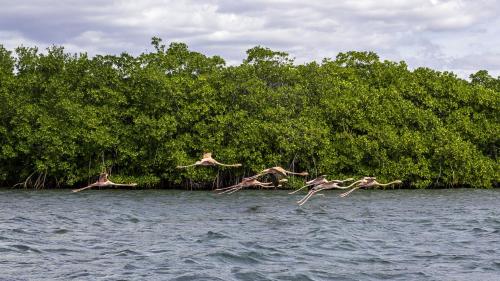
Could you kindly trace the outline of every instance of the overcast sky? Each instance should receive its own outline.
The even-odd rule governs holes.
[[[253,46],[260,45],[287,52],[300,63],[327,57],[334,58],[338,52],[353,50],[377,52],[382,59],[404,60],[412,67],[425,66],[440,70],[450,70],[463,77],[484,68],[496,77],[500,74],[500,1],[496,0],[403,0],[399,1],[377,0],[321,0],[313,1],[269,0],[213,0],[209,1],[157,0],[128,1],[72,0],[0,0],[0,43],[9,49],[22,45],[44,48],[50,45],[62,45],[70,52],[87,52],[91,54],[118,54],[124,51],[135,55],[152,50],[150,40],[152,36],[160,36],[165,42],[178,41],[187,43],[190,49],[209,55],[221,55],[229,64],[238,64],[246,56],[245,51]]]

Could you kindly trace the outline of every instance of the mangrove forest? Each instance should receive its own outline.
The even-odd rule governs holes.
[[[500,80],[481,70],[464,79],[451,72],[443,72],[423,67],[412,69],[404,62],[382,60],[373,52],[345,52],[331,58],[299,64],[287,53],[259,46],[249,49],[240,65],[229,65],[219,56],[209,56],[191,50],[183,43],[164,44],[160,38],[152,37],[152,51],[135,56],[125,53],[118,55],[95,55],[67,53],[61,46],[52,46],[45,51],[23,46],[10,51],[0,44],[0,186],[49,187],[80,187],[94,181],[105,168],[116,182],[137,182],[139,187],[151,188],[168,187],[202,189],[233,185],[265,168],[279,166],[295,172],[307,171],[311,178],[323,175],[334,178],[374,176],[381,180],[401,179],[403,188],[443,187],[496,187],[500,181],[499,149],[500,141]],[[241,163],[241,167],[229,168],[223,166],[176,169],[176,167],[193,163],[209,151],[222,163]],[[304,178],[292,177],[286,184],[289,189],[303,185]]]

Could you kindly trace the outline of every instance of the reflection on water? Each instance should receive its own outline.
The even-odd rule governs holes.
[[[301,208],[294,203],[301,195],[289,195],[284,192],[244,191],[229,195],[216,195],[209,192],[100,190],[74,194],[67,191],[25,191],[0,189],[0,280],[146,280],[150,279],[167,280],[500,280],[500,190],[412,190],[359,191],[346,198],[338,198],[336,192],[325,193],[326,196],[314,198]]]

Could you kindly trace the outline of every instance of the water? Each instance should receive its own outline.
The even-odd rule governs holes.
[[[218,195],[208,192],[168,191],[151,190],[141,191],[113,190],[89,191],[73,194],[67,190],[47,191],[0,190],[0,280],[466,280],[500,280],[500,190],[412,190],[359,191],[346,198],[336,198],[337,192],[327,192],[324,197],[314,197],[305,205],[300,207],[293,203],[300,198],[282,191],[244,191],[229,195]]]

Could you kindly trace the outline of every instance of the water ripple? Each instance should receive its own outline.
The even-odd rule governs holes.
[[[409,190],[361,191],[346,198],[338,198],[334,192],[310,200],[306,205],[299,207],[295,203],[301,196],[292,196],[284,192],[245,191],[231,196],[216,196],[211,193],[155,190],[119,192],[115,190],[103,190],[75,195],[65,190],[36,192],[13,190],[0,190],[0,204],[2,211],[0,218],[0,280],[286,280],[500,280],[500,218],[500,191],[496,190]]]
[[[14,244],[9,246],[15,249],[19,252],[26,252],[41,253],[41,251],[33,247],[31,247],[26,245],[18,244]]]

